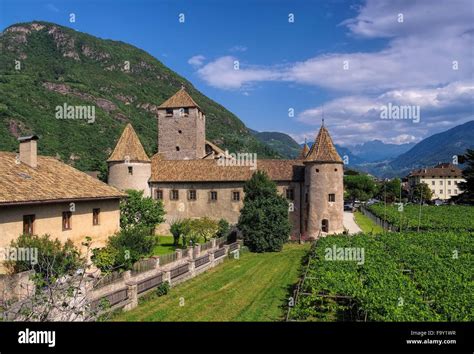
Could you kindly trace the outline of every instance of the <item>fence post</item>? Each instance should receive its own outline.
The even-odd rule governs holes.
[[[128,311],[138,306],[138,301],[137,284],[135,283],[131,284],[127,284],[127,294],[129,298],[130,302],[130,303],[125,306],[123,310]]]
[[[198,244],[194,246],[194,257],[192,258],[196,258],[199,257],[201,248],[202,247]]]
[[[190,260],[188,261],[189,265],[189,272],[192,278],[195,274],[195,262],[194,260]]]
[[[225,253],[225,255],[228,255],[229,253],[229,245],[224,245]]]
[[[171,284],[171,273],[168,269],[168,271],[164,271],[163,274],[163,282],[167,282],[166,281]]]
[[[155,269],[159,269],[160,267],[160,259],[157,255],[157,257],[154,257],[155,261],[155,265],[154,267]]]
[[[130,279],[131,277],[131,272],[132,271],[128,270],[124,272],[123,275],[123,280],[126,281]]]
[[[214,267],[215,264],[214,259],[214,251],[209,250],[208,255],[209,255],[210,267]]]
[[[188,246],[187,248],[188,252],[188,259],[190,260],[194,258],[193,251],[194,248],[192,246]]]
[[[211,248],[213,249],[216,248],[217,241],[216,238],[212,238],[214,239],[211,239],[211,244],[212,244]]]
[[[182,258],[182,250],[180,249],[176,249],[175,251],[176,255],[176,259],[178,260]]]

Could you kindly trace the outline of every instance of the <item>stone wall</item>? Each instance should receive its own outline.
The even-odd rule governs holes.
[[[189,108],[189,113],[185,116],[178,108],[173,110],[173,116],[168,116],[165,109],[158,109],[158,152],[162,154],[166,160],[175,160],[198,159],[204,157],[205,153],[205,115],[196,108]]]

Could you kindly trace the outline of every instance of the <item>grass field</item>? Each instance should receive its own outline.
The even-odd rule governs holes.
[[[354,214],[355,221],[365,234],[366,233],[372,233],[376,234],[381,233],[383,232],[383,228],[380,226],[376,224],[370,219],[359,211],[356,211]]]
[[[153,297],[143,300],[136,309],[119,314],[111,320],[118,321],[278,321],[284,318],[287,300],[290,295],[290,289],[297,282],[302,258],[309,249],[310,245],[286,244],[282,252],[258,254],[247,252],[241,254],[240,259],[231,259],[206,272],[171,289],[168,295],[161,297]],[[184,306],[180,306],[180,297],[184,302]]]

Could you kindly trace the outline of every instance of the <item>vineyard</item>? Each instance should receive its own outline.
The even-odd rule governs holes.
[[[450,206],[429,206],[425,205],[421,206],[412,204],[403,206],[403,211],[399,211],[399,205],[388,205],[385,207],[383,203],[370,205],[367,209],[378,217],[397,227],[401,227],[403,231],[415,230],[426,231],[446,230],[457,231],[474,231],[474,208],[471,206],[460,206],[456,205]]]
[[[294,321],[474,321],[474,315],[474,250],[473,233],[449,231],[449,232],[434,231],[419,233],[385,233],[377,236],[362,234],[350,237],[344,235],[330,236],[318,240],[308,254],[308,264],[305,275],[300,283],[295,304],[290,310],[288,319]],[[359,251],[363,261],[348,260],[347,256],[350,249]],[[461,214],[454,218],[445,218],[442,222],[452,224],[460,222],[468,223]],[[329,250],[337,250],[339,257],[328,258]]]

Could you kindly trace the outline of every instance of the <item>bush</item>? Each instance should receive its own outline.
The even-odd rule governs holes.
[[[244,204],[239,219],[238,227],[242,232],[245,244],[252,252],[281,251],[284,242],[288,241],[291,228],[288,216],[288,202],[284,197],[278,194],[275,183],[271,181],[264,172],[257,171],[245,185],[244,188],[245,195]]]
[[[228,221],[224,219],[220,219],[218,223],[218,230],[216,236],[218,238],[224,237],[228,236],[228,235],[230,231],[230,225]]]
[[[118,233],[110,237],[105,248],[94,250],[92,260],[97,267],[103,271],[107,272],[113,269],[131,269],[134,263],[144,257],[151,255],[152,252],[157,243],[157,239],[154,235],[150,235],[150,230],[146,227],[130,227],[132,228],[123,229]]]
[[[162,283],[157,287],[156,292],[157,296],[163,296],[169,293],[170,285],[168,281],[166,281]]]
[[[117,260],[119,256],[119,252],[116,248],[110,247],[105,247],[101,248],[93,249],[91,259],[94,264],[104,273],[108,273],[114,270],[117,265]]]
[[[80,252],[69,239],[63,244],[57,239],[52,240],[48,234],[42,236],[32,235],[22,235],[16,240],[12,241],[10,246],[16,248],[37,249],[37,259],[34,265],[31,261],[11,261],[5,262],[8,270],[12,273],[17,273],[30,270],[35,270],[35,282],[39,287],[46,286],[53,283],[61,276],[74,273],[79,268],[81,263]]]
[[[182,239],[182,243],[184,247],[187,246],[187,237],[190,235],[191,231],[190,223],[190,219],[181,219],[173,222],[170,228],[170,232],[172,233],[174,240],[174,245],[178,247],[180,236]]]
[[[192,219],[189,221],[190,225],[190,236],[194,243],[198,243],[201,238],[206,242],[211,238],[216,236],[219,227],[217,222],[207,217],[196,219]]]

